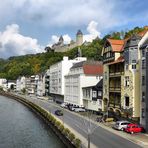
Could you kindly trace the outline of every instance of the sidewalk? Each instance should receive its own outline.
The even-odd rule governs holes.
[[[144,148],[148,148],[148,134],[142,133],[138,133],[132,134],[132,135],[122,131],[118,131],[113,129],[112,128],[113,123],[102,123],[98,125],[101,126],[101,127],[106,129],[118,135],[119,136],[120,136],[129,140],[143,147]]]

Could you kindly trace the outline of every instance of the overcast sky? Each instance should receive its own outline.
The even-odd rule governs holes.
[[[75,35],[78,29],[81,29],[84,35],[84,40],[90,41],[97,36],[102,37],[106,34],[115,31],[127,30],[137,26],[142,27],[148,25],[148,0],[85,0],[2,0],[0,6],[0,57],[5,58],[16,55],[22,55],[26,54],[31,53],[43,52],[43,50],[46,45],[50,45],[56,42],[60,35],[64,35],[65,43],[69,43],[71,39],[75,40]]]

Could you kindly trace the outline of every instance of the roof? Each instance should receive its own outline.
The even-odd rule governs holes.
[[[103,66],[102,62],[96,61],[84,61],[77,63],[72,66],[71,69],[78,68],[78,67],[82,67],[84,72],[84,74],[89,75],[103,75]]]
[[[113,51],[116,52],[121,52],[123,48],[125,42],[126,41],[122,40],[108,39],[107,40],[110,44],[112,48]]]
[[[84,65],[82,64],[86,61],[81,61],[83,62],[75,63],[71,68],[71,69],[81,67]]]
[[[97,90],[101,90],[99,89],[103,87],[103,79],[101,79],[97,84],[92,86],[84,87],[82,88],[92,88]]]
[[[103,65],[102,64],[90,65],[88,64],[83,66],[84,74],[91,75],[103,75]]]
[[[141,36],[137,34],[133,34],[130,38],[126,39],[126,42],[124,48],[130,48],[128,47],[138,46],[139,41],[141,40]]]
[[[144,30],[138,33],[139,36],[143,37],[146,33],[147,31],[148,33],[148,27],[145,27],[146,30]]]
[[[124,58],[125,57],[121,56],[116,60],[114,61],[109,63],[108,65],[119,63],[124,62]]]
[[[78,35],[83,35],[83,34],[80,29],[79,31],[78,29],[77,34]]]

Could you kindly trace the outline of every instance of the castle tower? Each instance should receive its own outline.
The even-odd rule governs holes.
[[[77,34],[76,35],[76,42],[77,46],[79,46],[83,44],[83,32],[82,34],[81,30],[78,30]]]
[[[64,40],[62,34],[59,39],[59,42],[57,43],[63,44]]]

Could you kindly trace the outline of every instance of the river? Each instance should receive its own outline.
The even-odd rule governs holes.
[[[0,96],[0,148],[65,148],[64,144],[63,144],[48,126],[34,113],[30,111],[27,107],[20,103],[15,100],[6,97]]]

